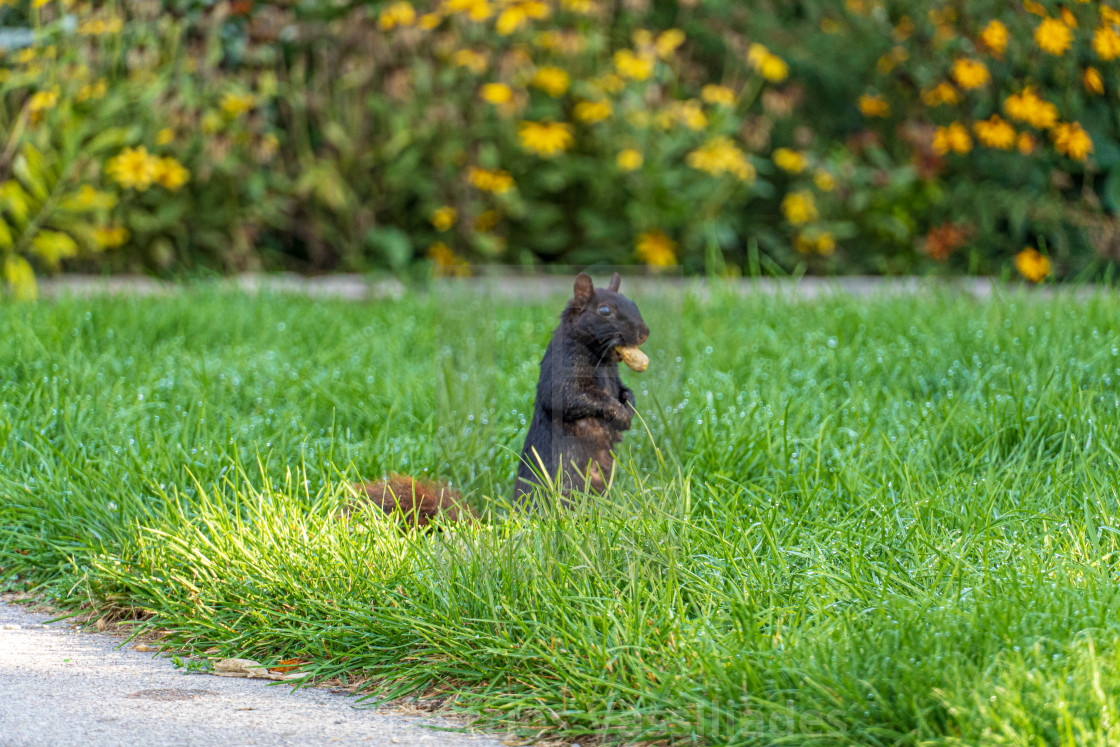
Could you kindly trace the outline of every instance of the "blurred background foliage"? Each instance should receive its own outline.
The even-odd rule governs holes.
[[[1016,273],[1030,280],[1107,277],[1120,254],[1120,12],[1103,2],[804,0],[742,3],[738,0],[285,0],[143,0],[91,4],[74,0],[3,0],[0,4],[0,267],[7,295],[33,296],[35,274],[62,269],[176,274],[207,270],[371,271],[466,274],[479,265],[630,264],[721,274],[794,273]]]

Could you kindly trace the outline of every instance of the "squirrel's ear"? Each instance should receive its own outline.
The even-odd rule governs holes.
[[[590,300],[594,292],[594,289],[591,277],[585,273],[581,272],[576,278],[574,286],[574,299],[579,302],[584,303]]]
[[[618,292],[621,278],[619,273],[615,272],[612,276],[609,282],[609,289],[613,292]]]

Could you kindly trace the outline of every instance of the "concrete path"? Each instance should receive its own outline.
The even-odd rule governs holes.
[[[438,718],[405,716],[389,710],[356,708],[354,699],[314,687],[294,692],[282,682],[271,686],[266,681],[191,674],[175,668],[168,659],[126,648],[117,649],[123,639],[79,631],[67,623],[44,624],[50,617],[0,603],[0,744],[5,747],[143,745],[150,747],[166,745],[294,745],[355,744],[496,747],[502,743],[495,737],[443,732],[427,728],[425,724],[455,726]]]
[[[407,289],[399,280],[350,274],[338,274],[308,277],[285,273],[246,273],[225,278],[179,284],[138,276],[94,276],[68,275],[39,279],[40,294],[46,298],[83,297],[104,295],[161,296],[205,288],[231,290],[252,294],[297,294],[313,298],[361,301],[400,297]],[[758,278],[717,282],[721,288],[744,295],[764,294],[809,299],[839,295],[867,296],[908,294],[936,290],[961,293],[981,300],[998,295],[1013,295],[1028,288],[1023,281],[1001,282],[997,279],[960,277],[942,278],[856,276],[810,277],[795,279]],[[442,278],[434,280],[426,289],[442,298],[448,294],[469,293],[522,302],[570,294],[577,268],[559,274],[515,274],[484,267],[480,276],[456,279]],[[630,275],[625,268],[617,268],[624,274],[623,287],[635,297],[692,292],[703,298],[713,287],[704,278]],[[1029,288],[1030,297],[1047,298],[1057,294],[1082,298],[1113,291],[1094,285],[1046,285]],[[600,282],[608,277],[611,268],[592,269],[593,276]]]

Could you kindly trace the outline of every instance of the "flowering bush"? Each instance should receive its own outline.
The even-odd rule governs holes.
[[[724,0],[649,4],[643,0],[430,0],[340,3],[166,2],[103,6],[68,0],[25,0],[0,6],[0,26],[31,25],[32,44],[5,52],[0,80],[0,124],[6,141],[0,167],[0,272],[17,295],[33,294],[34,271],[99,264],[113,270],[280,267],[309,270],[386,268],[400,273],[425,264],[460,275],[477,263],[635,263],[693,271],[1016,272],[1032,280],[1097,272],[1120,256],[1120,136],[1115,111],[1120,79],[1120,14],[1105,3],[830,0],[750,5]]]
[[[1115,115],[1120,77],[1120,12],[1103,2],[935,3],[849,1],[819,5],[804,27],[807,37],[789,50],[795,71],[824,87],[806,95],[803,117],[819,124],[815,140],[835,154],[837,173],[855,176],[868,171],[881,193],[871,200],[845,182],[832,213],[850,223],[860,240],[864,268],[898,272],[930,263],[973,272],[997,272],[1014,267],[1033,282],[1052,274],[1092,273],[1120,257],[1120,132]],[[837,97],[854,102],[851,117],[836,116]],[[826,57],[834,67],[827,77],[821,63]],[[851,255],[848,266],[859,267],[860,261]],[[830,57],[841,47],[850,53]]]
[[[159,15],[157,7],[128,21],[106,8],[64,7],[35,2],[31,9],[37,28],[33,44],[6,54],[0,76],[0,108],[6,152],[0,163],[0,268],[9,290],[18,297],[35,294],[33,267],[49,270],[96,255],[113,268],[179,268],[206,263],[208,255],[219,265],[235,266],[239,255],[249,264],[255,256],[254,234],[264,222],[253,195],[264,190],[258,167],[276,153],[278,141],[263,118],[250,113],[269,91],[248,89],[242,80],[223,75],[205,53],[209,39],[190,44],[179,23]]]

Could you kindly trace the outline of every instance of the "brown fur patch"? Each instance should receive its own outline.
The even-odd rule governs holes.
[[[359,494],[358,504],[367,502],[378,507],[389,516],[400,516],[406,528],[426,528],[436,516],[442,515],[445,521],[455,523],[475,519],[475,513],[462,500],[460,494],[442,483],[418,479],[406,475],[390,474],[386,479],[354,485]],[[343,510],[348,515],[356,506],[352,505]]]

